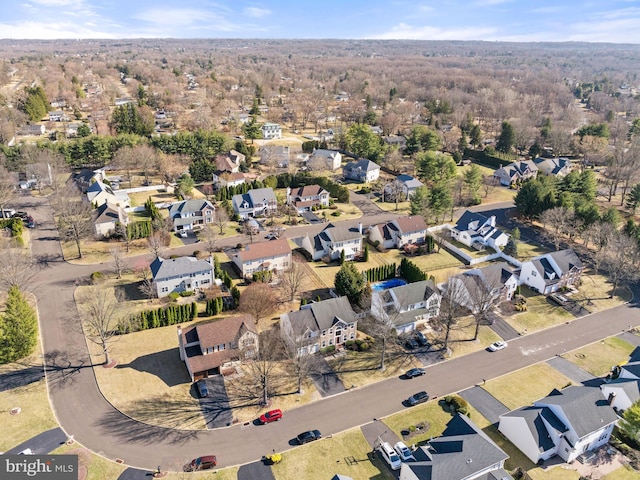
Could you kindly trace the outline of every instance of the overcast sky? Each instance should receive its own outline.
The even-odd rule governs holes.
[[[640,0],[335,0],[221,0],[217,1],[199,0],[19,0],[4,6],[0,19],[0,38],[26,39],[89,38],[136,38],[147,37],[180,38],[320,38],[519,41],[568,41],[640,43]]]

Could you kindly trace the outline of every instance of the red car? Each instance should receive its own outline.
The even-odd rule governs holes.
[[[271,410],[260,416],[259,421],[263,424],[270,423],[275,421],[279,421],[283,416],[283,412],[279,409],[275,409],[277,410]]]

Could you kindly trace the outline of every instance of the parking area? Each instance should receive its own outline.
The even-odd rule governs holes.
[[[499,416],[510,411],[508,408],[484,389],[480,386],[475,386],[461,392],[458,394],[463,398],[493,424],[499,422]]]
[[[220,374],[206,378],[205,380],[208,390],[208,396],[204,398],[200,398],[199,401],[205,421],[206,425],[209,429],[228,426],[232,424],[232,411],[229,405],[229,401],[223,378]]]
[[[322,223],[322,219],[316,215],[312,212],[305,212],[301,214],[302,217],[310,223],[313,224]]]

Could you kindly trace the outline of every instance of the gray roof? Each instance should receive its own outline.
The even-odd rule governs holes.
[[[562,272],[560,273],[565,273],[569,271],[574,268],[582,269],[583,267],[582,261],[579,259],[574,250],[570,249],[567,249],[547,254],[552,257],[558,266],[561,268]]]
[[[174,203],[169,206],[169,214],[172,218],[177,215],[183,216],[188,213],[194,213],[202,211],[206,207],[214,208],[212,204],[208,200],[196,199],[192,199]]]
[[[617,421],[618,417],[613,409],[603,397],[600,388],[596,387],[578,386],[571,386],[559,391],[555,390],[548,396],[535,402],[535,406],[555,405],[561,408],[565,415],[570,425],[579,437],[583,437],[593,432],[600,430],[602,427]]]
[[[565,433],[568,429],[548,407],[542,407],[528,406],[506,413],[500,417],[513,417],[522,418],[526,423],[532,436],[538,447],[540,452],[545,452],[554,448],[554,443],[544,422],[545,421],[554,429],[560,433]]]
[[[108,203],[104,203],[96,209],[96,217],[94,223],[98,224],[107,223],[120,222],[120,217],[117,206],[113,206]]]
[[[479,213],[466,210],[460,218],[456,224],[455,229],[459,231],[476,230],[488,220],[489,218]],[[472,229],[468,226],[473,222],[478,222],[477,227]]]
[[[496,262],[484,267],[468,272],[468,274],[479,273],[482,277],[489,288],[493,289],[505,284],[514,274],[510,266],[505,262]]]
[[[335,323],[343,322],[348,324],[356,322],[356,315],[346,297],[337,297],[311,304],[308,308],[302,309],[296,312],[292,312],[288,314],[291,325],[296,335],[299,335],[307,329],[311,331],[319,331],[331,328]]]
[[[150,266],[154,280],[160,280],[187,275],[192,273],[196,273],[210,271],[214,268],[212,266],[208,261],[202,260],[198,260],[194,257],[188,256],[169,259],[163,259],[158,257],[152,262]]]
[[[418,462],[404,463],[402,469],[410,469],[420,480],[460,480],[468,478],[506,460],[509,456],[468,418],[457,413],[449,422],[441,437],[431,440],[427,446],[420,447],[414,454]],[[502,480],[513,479],[505,472],[504,476],[497,477]],[[478,477],[490,480],[491,476]],[[493,471],[497,475],[498,471],[503,469],[497,469]]]
[[[277,200],[274,192],[272,188],[261,188],[259,189],[255,189],[249,190],[246,194],[242,194],[234,195],[232,199],[234,204],[240,206],[245,199],[249,204],[249,208],[252,208],[256,205],[264,202],[269,203],[277,204]]]
[[[549,284],[558,282],[560,278],[555,271],[546,257],[542,257],[532,259],[533,265],[539,273],[544,280],[545,284]]]
[[[424,186],[422,182],[415,178],[411,176],[405,174],[401,174],[396,177],[396,180],[404,184],[409,190]]]
[[[403,285],[389,289],[395,296],[401,306],[404,306],[418,303],[427,299],[437,292],[437,290],[434,284],[431,280],[423,280],[425,281],[416,282]]]
[[[350,228],[342,226],[337,226],[330,223],[327,227],[326,227],[317,235],[322,237],[325,241],[332,242],[341,242],[353,240],[363,237],[359,230],[355,227]]]
[[[640,400],[640,382],[635,379],[618,378],[618,379],[610,381],[611,382],[601,385],[615,388],[619,388],[623,390],[626,394],[630,401],[634,403]]]
[[[621,366],[621,370],[622,369],[633,375],[638,378],[640,378],[640,361],[631,361]]]
[[[378,169],[378,171],[381,167],[374,162],[368,159],[361,159],[356,162],[350,162],[345,166],[343,170],[347,172],[359,170],[365,172],[372,171]]]

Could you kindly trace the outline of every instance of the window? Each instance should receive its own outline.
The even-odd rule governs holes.
[[[326,334],[326,330],[323,330],[322,332],[322,336],[325,336]]]
[[[536,277],[537,276],[535,271],[532,271],[531,274],[532,277]]]
[[[168,287],[162,287],[161,292],[168,292]]]
[[[323,340],[321,346],[322,344],[322,348],[326,347],[326,341]]]

